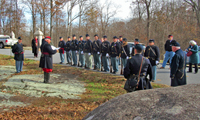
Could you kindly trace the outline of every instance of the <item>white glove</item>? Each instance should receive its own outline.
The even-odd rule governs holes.
[[[89,57],[91,54],[92,53],[88,53]]]
[[[159,61],[156,61],[156,65],[159,64]]]
[[[71,53],[71,50],[68,52]]]
[[[97,52],[97,54],[100,54],[100,52]]]
[[[78,53],[77,50],[76,53]]]
[[[107,52],[106,57],[109,57],[109,54]]]
[[[126,59],[129,59],[128,55]]]
[[[82,54],[84,54],[82,50],[81,53]]]
[[[118,55],[117,57],[116,55],[116,59],[119,59]]]

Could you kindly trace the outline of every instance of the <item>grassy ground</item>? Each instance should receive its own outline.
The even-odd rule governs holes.
[[[47,119],[51,120],[56,119],[70,119],[77,120],[81,119],[88,113],[97,107],[101,104],[115,97],[126,93],[123,87],[124,83],[125,85],[125,80],[123,76],[118,76],[97,72],[87,70],[73,67],[69,67],[58,65],[54,65],[53,73],[60,74],[66,73],[70,74],[77,75],[79,80],[85,83],[86,91],[82,96],[81,94],[81,99],[75,100],[69,100],[71,99],[66,100],[58,98],[46,97],[37,98],[24,96],[25,95],[20,95],[14,99],[21,101],[31,103],[31,106],[21,107],[13,107],[11,111],[2,112],[0,115],[0,119]],[[38,66],[40,62],[32,60],[25,59],[23,68],[27,70],[19,74],[43,74],[42,70]],[[4,55],[0,55],[0,65],[14,65],[15,63],[12,57]],[[153,83],[153,88],[159,88],[168,87],[170,86],[158,84]],[[6,80],[2,81],[5,82]]]

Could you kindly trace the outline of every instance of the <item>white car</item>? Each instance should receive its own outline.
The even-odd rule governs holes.
[[[135,44],[134,46],[134,42],[128,42],[128,44],[130,47],[130,55],[132,52],[132,48],[134,48]],[[144,44],[142,43],[138,43],[141,44],[143,46],[143,50],[147,49],[146,48]]]
[[[17,41],[18,43],[18,39],[14,38],[15,39],[9,37],[11,36],[8,35],[0,35],[0,49],[4,48],[6,46],[13,46]]]

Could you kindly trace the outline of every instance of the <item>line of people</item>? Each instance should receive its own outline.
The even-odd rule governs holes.
[[[94,39],[93,43],[90,39],[90,38],[89,34],[86,34],[86,40],[83,40],[83,36],[79,36],[79,42],[76,38],[76,35],[72,35],[72,41],[70,37],[69,36],[66,44],[62,37],[60,37],[60,42],[59,40],[58,46],[60,47],[59,51],[61,60],[60,64],[63,64],[65,60],[65,51],[66,53],[67,64],[71,64],[73,66],[85,67],[87,69],[92,69],[92,62],[94,59],[94,70],[103,71],[107,72],[113,70],[113,72],[111,73],[117,74],[115,73],[119,71],[118,65],[120,64],[120,59],[118,58],[121,58],[122,64],[124,68],[126,65],[127,60],[130,56],[130,48],[127,42],[127,39],[120,36],[119,40],[119,42],[117,37],[115,35],[113,38],[113,42],[111,43],[107,40],[107,36],[102,36],[104,37],[100,40],[97,34],[94,35]],[[111,66],[109,63],[109,57],[111,60]],[[79,57],[77,62],[77,53]],[[92,57],[93,54],[93,59]]]

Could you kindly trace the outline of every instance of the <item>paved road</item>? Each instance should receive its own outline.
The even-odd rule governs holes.
[[[168,64],[165,69],[157,69],[157,80],[154,82],[159,83],[170,85],[171,82],[169,76],[170,73],[169,66]],[[198,74],[191,73],[187,73],[187,83],[190,84],[196,84],[200,83],[200,78],[199,80],[200,75],[200,71]],[[30,50],[26,50],[25,53],[25,58],[27,58],[35,60],[39,60],[39,56],[38,58],[34,58],[32,52]],[[12,54],[10,49],[0,49],[0,54],[9,55],[14,55]],[[58,64],[60,61],[60,57],[58,52],[57,54],[53,55],[53,63]],[[162,65],[158,65],[158,68],[162,67],[160,66]],[[119,65],[119,70],[120,72],[121,68]],[[118,75],[120,75],[119,71],[117,74]],[[69,66],[65,64],[64,64],[62,65]],[[188,69],[187,67],[187,69],[186,72]],[[40,57],[40,54],[39,55]]]

